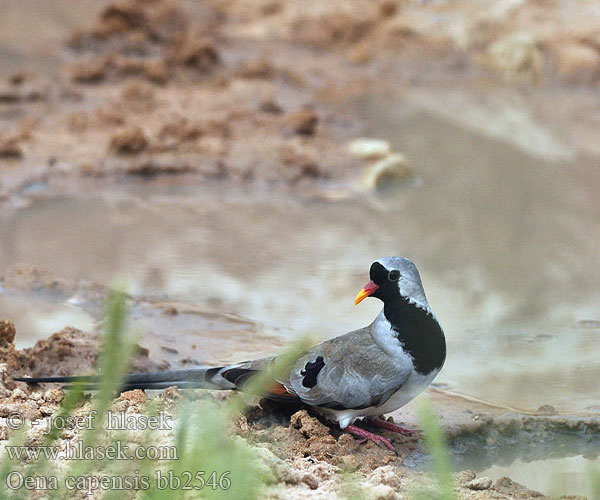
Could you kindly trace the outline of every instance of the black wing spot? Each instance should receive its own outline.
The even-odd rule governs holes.
[[[304,369],[299,373],[304,376],[302,383],[303,387],[312,388],[317,384],[317,377],[321,370],[325,366],[324,360],[322,356],[318,356],[314,362],[307,362]]]

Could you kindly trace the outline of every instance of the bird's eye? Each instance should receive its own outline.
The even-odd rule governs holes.
[[[400,272],[397,270],[393,270],[389,272],[388,279],[391,281],[398,281],[400,277]]]

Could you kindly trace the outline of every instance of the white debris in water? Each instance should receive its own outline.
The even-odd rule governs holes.
[[[404,155],[399,153],[395,153],[367,167],[360,181],[361,187],[368,190],[375,190],[383,188],[391,184],[403,182],[410,178],[413,174]]]
[[[388,156],[391,152],[391,148],[389,142],[380,139],[366,138],[358,138],[348,143],[347,147],[350,154],[356,157],[364,159],[380,159]]]

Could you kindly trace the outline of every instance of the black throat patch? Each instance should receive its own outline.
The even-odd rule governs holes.
[[[404,350],[412,356],[415,369],[419,374],[426,375],[443,366],[446,356],[446,347],[445,338],[441,327],[435,318],[426,311],[417,306],[398,294],[396,297],[386,300],[384,306],[384,314],[397,334],[398,341],[404,346]]]

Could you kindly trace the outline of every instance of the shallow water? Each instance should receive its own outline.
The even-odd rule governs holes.
[[[59,331],[67,325],[87,331],[91,331],[95,325],[95,318],[81,309],[62,301],[58,302],[49,298],[37,296],[30,294],[20,294],[8,293],[0,288],[0,317],[8,318],[18,326],[18,334],[15,339],[15,345],[17,349],[28,347],[33,344],[32,340],[46,337],[51,333]]]
[[[543,492],[551,496],[558,497],[564,495],[571,495],[575,493],[586,496],[590,499],[594,498],[594,492],[590,480],[590,460],[581,455],[566,458],[537,460],[526,462],[518,460],[507,466],[493,466],[480,474],[489,477],[495,480],[506,476],[534,490]]]

